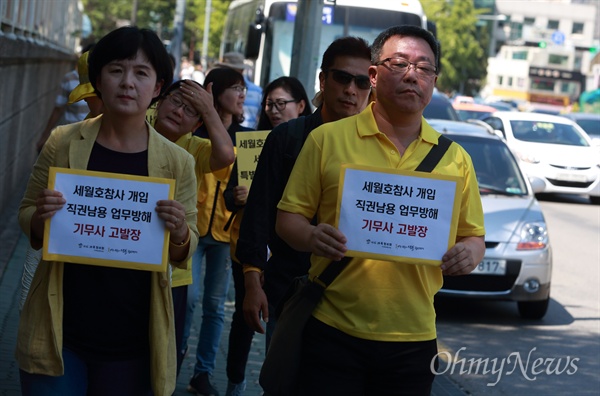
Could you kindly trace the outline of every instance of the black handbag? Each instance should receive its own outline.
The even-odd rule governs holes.
[[[350,262],[351,257],[344,257],[341,261],[332,261],[314,281],[308,280],[308,275],[296,278],[290,286],[280,304],[281,309],[259,377],[259,382],[267,396],[292,396],[296,394],[298,377],[302,352],[302,339],[305,326],[324,293],[325,289]],[[448,149],[452,141],[442,135],[439,139],[438,145],[433,146],[427,155],[415,170],[422,172],[431,172]]]
[[[302,350],[302,337],[305,326],[312,313],[322,297],[325,289],[346,266],[350,261],[351,257],[344,257],[341,261],[332,261],[315,281],[308,280],[308,275],[295,278],[286,293],[280,304],[282,306],[259,377],[259,382],[267,396],[288,396],[295,395]]]

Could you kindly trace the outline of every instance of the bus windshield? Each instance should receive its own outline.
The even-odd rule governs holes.
[[[329,44],[338,38],[346,36],[356,36],[364,38],[370,45],[380,32],[391,26],[402,24],[422,26],[422,17],[411,13],[370,8],[324,5],[323,10],[323,21],[320,44],[319,53],[323,54]],[[296,3],[276,2],[271,7],[268,14],[271,22],[266,38],[265,52],[263,56],[261,79],[260,83],[265,85],[270,81],[282,76],[289,75],[293,40]],[[315,78],[315,91],[318,91],[318,69]]]
[[[290,71],[295,23],[299,2],[292,0],[233,0],[229,7],[221,45],[221,55],[230,51],[242,52],[252,66],[249,74],[256,84],[264,87],[278,77],[290,75]],[[424,14],[420,0],[338,0],[334,3],[328,0],[323,3],[321,32],[318,49],[312,48],[311,43],[302,43],[305,48],[318,51],[318,59],[314,63],[320,63],[320,58],[328,46],[336,39],[347,36],[361,37],[371,44],[379,33],[392,26],[401,25],[414,25],[429,29],[429,24]],[[319,70],[315,70],[314,86],[305,86],[309,95],[319,90],[318,78]]]

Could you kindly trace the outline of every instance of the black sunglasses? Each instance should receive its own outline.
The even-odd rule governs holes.
[[[371,88],[370,80],[367,75],[353,75],[345,71],[337,69],[330,69],[327,71],[331,73],[333,80],[340,84],[345,85],[349,84],[354,80],[357,87],[362,90],[367,90]]]

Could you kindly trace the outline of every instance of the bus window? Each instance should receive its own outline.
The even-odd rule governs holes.
[[[297,6],[297,1],[251,0],[234,0],[230,6],[224,31],[221,52],[238,51],[246,54],[254,63],[254,82],[261,86],[265,86],[271,81],[281,76],[289,75],[294,31],[294,23]],[[387,0],[368,0],[369,7],[364,7],[364,0],[338,0],[335,5],[325,3],[323,10],[321,39],[319,45],[319,55],[323,54],[328,45],[336,39],[347,35],[361,37],[371,43],[380,32],[391,26],[404,24],[415,25],[425,28],[432,28],[427,23],[421,4],[418,0],[391,1]],[[255,31],[248,35],[249,28],[256,20],[257,10],[264,13],[266,26],[261,26],[262,37],[259,50],[256,45],[246,53],[246,47]],[[318,89],[318,76],[319,70],[315,70],[315,93]],[[308,93],[311,94],[312,87],[306,87]]]

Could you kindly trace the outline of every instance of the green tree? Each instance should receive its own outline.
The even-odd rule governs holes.
[[[134,0],[83,0],[84,11],[90,18],[92,25],[92,36],[96,41],[109,32],[122,25],[129,24],[131,20]],[[136,26],[153,29],[164,41],[172,38],[174,14],[177,0],[137,0]],[[187,0],[184,27],[184,43],[182,51],[183,55],[198,58],[201,50],[204,32],[206,0]],[[218,59],[220,46],[227,10],[231,0],[212,0],[208,46],[208,59]]]
[[[120,26],[128,24],[131,22],[134,0],[83,0],[84,11],[90,18],[92,25],[92,34],[96,41],[109,32]],[[162,38],[169,38],[164,36],[169,34],[169,29],[172,29],[175,7],[175,0],[137,0],[136,26],[153,29]]]
[[[188,9],[185,20],[185,32],[184,37],[188,46],[190,53],[194,52],[196,59],[202,49],[202,44],[204,33],[206,0],[188,0]],[[211,5],[210,25],[208,43],[208,56],[209,60],[218,59],[222,38],[222,34],[225,23],[227,10],[232,0],[212,0]]]
[[[486,48],[487,34],[484,29],[478,27],[477,15],[487,10],[475,10],[472,0],[455,0],[450,1],[430,0],[421,2],[429,19],[437,24],[437,35],[442,48],[441,67],[441,72],[436,85],[443,92],[458,92],[468,94],[475,94],[481,89],[482,81],[486,74],[487,62]]]

